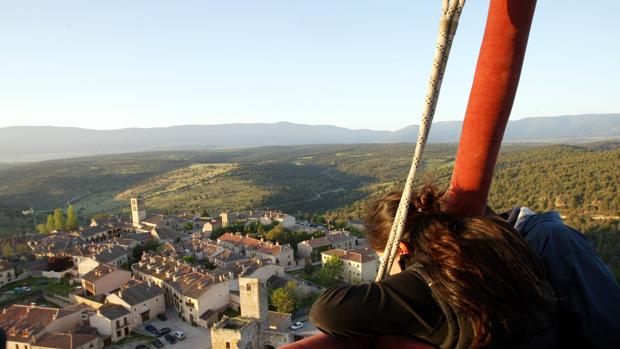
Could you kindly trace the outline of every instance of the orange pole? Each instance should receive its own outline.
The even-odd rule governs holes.
[[[491,0],[489,8],[489,12],[464,122],[448,197],[447,210],[458,215],[478,215],[483,213],[486,203],[502,139],[511,111],[517,89],[536,3],[536,0]]]

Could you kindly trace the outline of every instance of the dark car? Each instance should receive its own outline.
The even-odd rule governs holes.
[[[177,340],[174,336],[170,334],[166,334],[164,337],[166,341],[170,344],[174,344],[178,341]]]
[[[161,348],[165,345],[158,339],[156,338],[150,343],[157,348]]]
[[[163,313],[160,314],[159,315],[158,313],[157,318],[162,321],[166,321],[167,320],[167,316]]]
[[[150,325],[146,325],[145,328],[145,330],[153,335],[158,336],[159,332],[154,326]]]
[[[148,349],[150,348],[146,345],[142,344],[138,345],[134,348],[137,349]]]
[[[171,332],[171,329],[167,327],[165,327],[161,329],[158,332],[157,337],[160,337],[167,334]]]

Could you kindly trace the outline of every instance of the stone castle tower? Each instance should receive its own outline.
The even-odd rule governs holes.
[[[268,319],[268,291],[266,285],[256,278],[250,278],[240,277],[239,280],[240,304],[241,312],[241,317],[252,318],[256,319],[261,325]]]
[[[141,196],[140,196],[130,198],[131,206],[131,210],[132,222],[134,227],[140,227],[142,222],[146,217],[146,212],[145,199]]]

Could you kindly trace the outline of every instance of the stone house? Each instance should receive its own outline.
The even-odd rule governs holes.
[[[126,309],[118,304],[106,303],[97,309],[96,314],[90,315],[90,326],[96,328],[99,334],[103,336],[106,344],[117,342],[128,336],[133,328],[129,320],[130,316],[130,312]]]
[[[130,313],[130,321],[133,328],[138,326],[145,322],[155,318],[158,314],[165,313],[166,310],[163,290],[155,285],[147,283],[134,279],[130,279],[126,284],[122,286],[120,290],[107,296],[106,299],[107,303],[117,304],[127,309]]]
[[[280,244],[256,239],[239,234],[225,233],[217,239],[218,244],[227,249],[240,254],[244,254],[249,257],[261,260],[267,260],[274,264],[277,264],[285,268],[295,266],[294,252],[289,244]]]
[[[118,269],[111,265],[105,264],[101,264],[86,274],[82,276],[82,286],[86,292],[92,295],[107,294],[118,289],[130,279],[131,273],[125,270]]]
[[[336,256],[342,261],[342,270],[340,275],[340,279],[346,282],[352,283],[369,282],[374,280],[379,267],[379,259],[376,253],[372,250],[368,248],[349,251],[338,249],[330,250],[322,253],[322,265],[324,265],[331,257]]]
[[[14,304],[4,309],[0,314],[0,327],[5,331],[7,338],[6,347],[11,349],[16,348],[34,348],[39,341],[46,338],[45,334],[56,333],[61,333],[73,331],[82,323],[82,312],[78,309],[63,309],[44,307],[33,305],[20,305]]]
[[[350,250],[356,248],[357,242],[357,237],[349,234],[348,232],[343,231],[337,232],[324,236],[303,241],[297,244],[298,257],[313,262],[321,261],[321,253],[333,249]]]
[[[166,303],[174,308],[183,320],[203,326],[207,325],[200,320],[207,311],[220,312],[229,306],[229,279],[223,275],[213,275],[203,272],[180,261],[172,256],[150,255],[144,255],[140,261],[132,266],[134,276],[142,281],[149,282],[163,289]]]

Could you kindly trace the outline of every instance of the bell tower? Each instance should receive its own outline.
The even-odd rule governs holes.
[[[142,220],[146,219],[146,214],[145,199],[141,196],[137,196],[130,199],[131,204],[131,208],[132,222],[134,227],[140,227]]]

